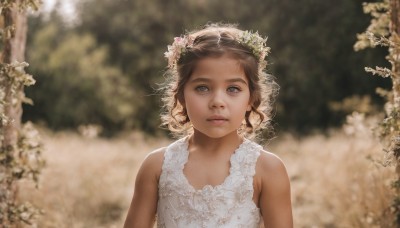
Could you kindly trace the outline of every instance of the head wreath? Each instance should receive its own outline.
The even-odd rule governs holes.
[[[235,38],[236,41],[250,50],[252,54],[256,57],[259,63],[259,71],[263,71],[267,64],[266,65],[265,57],[269,54],[270,48],[266,46],[267,38],[264,38],[257,33],[259,32],[252,32],[247,30],[245,31],[240,31]],[[176,65],[179,60],[185,53],[189,48],[193,47],[193,42],[195,38],[189,35],[185,35],[180,37],[175,37],[172,45],[168,45],[168,51],[164,53],[166,58],[168,59],[168,67],[171,69],[176,69]]]

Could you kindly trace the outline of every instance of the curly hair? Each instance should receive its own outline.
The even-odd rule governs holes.
[[[272,105],[279,89],[272,76],[265,72],[266,61],[264,60],[265,55],[256,54],[262,50],[254,50],[259,46],[253,46],[241,41],[245,40],[239,36],[244,33],[234,25],[228,24],[210,24],[201,29],[187,34],[183,37],[187,39],[184,43],[185,46],[179,48],[177,53],[167,53],[173,58],[169,67],[165,74],[166,80],[166,84],[162,87],[163,93],[164,110],[161,115],[162,121],[162,126],[167,126],[172,133],[177,136],[183,136],[189,134],[193,129],[185,107],[183,106],[184,88],[190,77],[198,61],[208,57],[218,57],[226,55],[237,60],[242,68],[249,82],[250,98],[251,110],[246,112],[244,121],[238,131],[242,135],[248,138],[254,138],[260,131],[271,127]],[[256,33],[249,33],[245,33],[257,38],[262,38]],[[169,45],[169,51],[173,47]],[[269,50],[266,46],[264,46],[265,50]]]

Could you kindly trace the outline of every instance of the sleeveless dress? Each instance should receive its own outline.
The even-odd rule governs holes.
[[[159,181],[159,196],[157,208],[157,228],[211,228],[218,227],[234,228],[239,227],[254,228],[259,227],[261,218],[259,209],[255,204],[253,200],[253,177],[255,173],[255,165],[263,147],[245,138],[243,142],[235,151],[230,158],[231,167],[228,175],[222,184],[215,186],[207,185],[200,189],[196,190],[188,181],[183,172],[184,166],[189,157],[187,137],[178,140],[171,144],[166,148],[162,170]]]

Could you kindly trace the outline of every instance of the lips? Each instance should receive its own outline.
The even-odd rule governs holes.
[[[208,118],[207,117],[207,121],[218,124],[224,123],[224,122],[228,121],[228,119],[222,116],[217,115],[213,115],[215,116],[212,116]]]

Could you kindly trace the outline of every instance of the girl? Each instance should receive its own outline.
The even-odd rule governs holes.
[[[144,161],[137,175],[134,194],[124,228],[152,228],[157,214],[157,226],[170,228],[181,227],[259,227],[263,220],[266,228],[284,228],[293,226],[292,217],[289,179],[284,165],[278,157],[264,150],[261,146],[250,140],[260,130],[266,127],[270,120],[271,102],[278,86],[263,72],[266,65],[265,58],[269,50],[265,44],[266,40],[255,33],[240,30],[230,25],[210,25],[201,30],[176,38],[165,54],[168,59],[169,79],[164,98],[166,110],[162,117],[163,122],[173,132],[184,136],[165,148],[161,148],[149,154]]]

